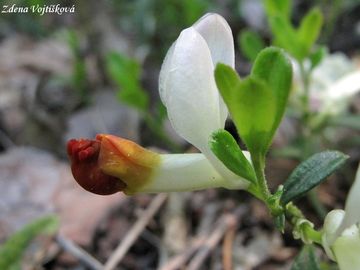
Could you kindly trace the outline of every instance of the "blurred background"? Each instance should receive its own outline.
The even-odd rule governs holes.
[[[108,269],[289,269],[302,243],[293,239],[289,231],[282,235],[275,229],[271,218],[262,204],[242,191],[210,190],[191,193],[171,194],[162,202],[148,221],[143,220],[151,204],[157,197],[146,195],[130,197],[120,194],[104,197],[90,194],[81,189],[72,178],[66,155],[66,142],[71,138],[92,138],[99,133],[111,133],[137,142],[143,146],[163,152],[180,153],[197,151],[172,130],[158,95],[158,77],[162,62],[168,49],[183,29],[191,25],[207,12],[218,12],[228,21],[233,32],[236,52],[236,68],[241,76],[246,76],[251,70],[251,54],[242,47],[241,34],[250,30],[256,33],[264,45],[271,45],[273,37],[268,25],[262,0],[107,0],[103,1],[1,0],[2,10],[12,7],[41,7],[58,4],[62,7],[74,7],[74,11],[61,14],[47,13],[41,16],[35,13],[3,12],[0,17],[0,242],[3,243],[30,222],[34,225],[14,243],[11,261],[22,269],[102,269],[117,247],[139,219],[146,223],[146,228],[137,233],[136,239],[116,267]],[[360,158],[360,96],[355,94],[349,98],[334,103],[321,124],[311,129],[311,135],[305,132],[296,91],[300,87],[295,75],[293,90],[286,116],[277,135],[267,163],[267,173],[271,188],[281,184],[299,162],[311,154],[328,148],[342,151],[351,156],[347,165],[310,196],[298,203],[310,219],[319,227],[325,213],[334,208],[342,208]],[[326,88],[347,73],[360,69],[360,2],[356,0],[293,0],[291,20],[296,27],[311,7],[318,6],[324,15],[324,23],[317,44],[326,51],[313,74],[313,92],[310,96],[310,105],[313,115],[325,113],[322,102]],[[39,218],[52,214],[50,236],[34,237],[50,225]],[[233,123],[229,119],[226,128],[238,139]],[[200,248],[206,250],[204,259],[198,253]],[[305,141],[309,152],[303,153]]]

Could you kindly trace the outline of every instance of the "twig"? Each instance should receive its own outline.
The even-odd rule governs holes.
[[[198,237],[192,241],[192,244],[182,253],[176,256],[175,256],[164,265],[161,268],[161,270],[175,270],[180,268],[186,264],[186,263],[201,246],[205,243],[206,237],[202,236]]]
[[[203,261],[207,258],[211,251],[215,248],[222,238],[229,227],[234,227],[236,224],[239,217],[244,213],[245,209],[244,207],[240,206],[234,212],[230,214],[226,214],[220,217],[215,228],[207,239],[205,243],[197,252],[187,268],[189,270],[195,270],[199,269],[202,265]]]
[[[200,268],[203,262],[209,254],[216,246],[220,241],[224,235],[228,228],[236,228],[236,223],[240,216],[242,216],[246,208],[241,206],[237,208],[234,212],[230,214],[222,215],[217,221],[214,229],[208,234],[204,234],[204,232],[200,232],[200,235],[195,238],[189,248],[186,249],[182,254],[178,255],[173,258],[166,264],[160,270],[174,270],[179,269],[184,266],[189,259],[195,253],[194,257],[186,269],[195,270]]]
[[[62,248],[78,259],[88,267],[93,270],[99,270],[103,269],[103,265],[97,260],[84,250],[69,239],[65,238],[65,237],[58,234],[56,237],[56,241],[60,246]]]
[[[175,192],[169,194],[166,207],[162,218],[165,225],[162,239],[162,243],[159,254],[158,268],[161,268],[169,259],[171,257],[181,252],[187,248],[188,228],[186,220],[186,203],[190,193],[179,192]]]
[[[222,252],[223,264],[223,269],[226,270],[232,270],[233,268],[232,261],[232,257],[233,241],[235,236],[237,225],[236,227],[236,223],[234,223],[233,226],[229,226],[229,228],[225,233],[224,239]]]
[[[190,246],[186,248],[183,252],[173,257],[166,263],[162,265],[161,270],[174,270],[178,269],[186,264],[187,262],[194,254],[205,242],[208,237],[209,232],[210,233],[215,220],[218,209],[218,203],[208,203],[204,208],[204,214],[202,215],[200,223],[197,230],[197,236],[191,241]]]
[[[210,232],[212,228],[217,217],[218,212],[220,203],[216,202],[211,202],[204,206],[204,213],[201,218],[200,223],[197,230],[197,235],[208,235]]]
[[[189,264],[188,268],[186,269],[191,270],[196,270],[200,268],[203,262],[208,256],[211,251],[215,248],[222,238],[227,229],[229,225],[229,223],[233,223],[233,217],[229,215],[225,217],[223,217],[224,221],[223,222],[219,222],[218,224],[212,232],[206,242],[202,245]]]
[[[124,256],[139,236],[151,219],[156,213],[160,208],[167,198],[167,194],[158,194],[152,201],[148,208],[144,212],[139,218],[136,222],[133,227],[119,245],[106,263],[104,269],[105,270],[110,270],[114,269]]]

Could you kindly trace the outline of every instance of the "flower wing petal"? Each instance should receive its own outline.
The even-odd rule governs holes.
[[[163,95],[171,123],[177,133],[202,151],[208,148],[207,142],[211,133],[216,130],[223,127],[223,123],[220,122],[219,109],[219,95],[216,86],[213,72],[214,68],[209,49],[205,41],[199,33],[191,27],[182,31],[173,49],[170,66],[166,63],[165,67],[168,71],[167,79],[165,81],[166,95]]]
[[[331,211],[326,215],[324,222],[322,238],[322,244],[324,248],[326,253],[330,259],[335,260],[335,257],[331,248],[333,244],[336,240],[338,236],[336,233],[342,222],[344,218],[345,214],[344,210],[336,209]]]
[[[346,229],[348,228],[354,224],[360,222],[360,213],[359,209],[360,201],[360,164],[359,166],[356,175],[355,180],[352,186],[348,195],[345,207],[345,216],[337,233],[339,235]]]
[[[214,66],[218,63],[223,63],[230,66],[234,68],[235,63],[234,44],[232,32],[230,27],[224,18],[218,14],[208,13],[198,20],[193,26],[198,33],[204,38],[210,50],[212,59]]]
[[[235,60],[234,43],[232,32],[230,27],[224,18],[218,14],[208,13],[198,20],[193,26],[200,34],[205,40],[210,50],[211,55],[214,67],[218,63],[223,63],[230,66],[234,68],[235,64]],[[220,96],[219,100],[220,114],[220,118],[223,123],[226,120],[228,113],[226,106],[221,96]]]
[[[333,250],[340,270],[349,270],[360,269],[360,244],[359,227],[353,226],[346,230],[343,235],[338,238],[335,242],[333,246]]]
[[[176,42],[177,41],[175,41],[170,48],[167,53],[164,60],[160,71],[159,80],[159,91],[160,97],[164,105],[166,106],[167,96],[167,90],[170,89],[166,87],[166,86],[171,64],[171,62],[173,55]]]

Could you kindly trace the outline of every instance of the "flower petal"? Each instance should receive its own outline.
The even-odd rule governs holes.
[[[340,225],[344,218],[345,214],[344,210],[337,209],[329,212],[326,216],[324,222],[322,238],[322,244],[324,248],[326,253],[330,259],[335,260],[335,257],[332,251],[331,247],[338,236],[336,233]]]
[[[234,42],[232,32],[230,27],[226,21],[223,17],[217,14],[211,13],[206,14],[195,23],[193,27],[196,29],[205,40],[210,50],[211,55],[214,67],[215,67],[217,63],[222,63],[231,66],[233,69],[235,66],[235,61]],[[225,121],[228,115],[228,111],[226,106],[221,96],[220,96],[219,100],[220,112],[220,117],[221,121]]]
[[[359,228],[354,225],[348,229],[344,231],[343,235],[338,238],[335,242],[333,246],[333,250],[340,270],[351,270],[360,269],[360,243]]]
[[[122,182],[126,183],[126,188],[122,191],[129,195],[139,192],[142,188],[152,181],[154,172],[159,167],[160,159],[160,155],[154,152],[148,150],[131,141],[111,135],[104,134],[96,135],[96,138],[101,144],[98,160],[99,167],[106,174],[121,179]]]
[[[354,95],[360,91],[360,70],[358,70],[348,74],[334,83],[327,91],[328,98],[331,100],[347,99]]]
[[[163,96],[170,120],[177,133],[202,151],[208,148],[207,142],[211,133],[216,130],[224,126],[224,122],[220,122],[219,105],[219,94],[216,86],[213,72],[214,68],[209,49],[205,41],[199,33],[191,27],[182,31],[176,43],[172,54],[170,66],[166,63],[164,69],[168,69],[169,73],[165,82],[166,95]]]
[[[193,26],[198,33],[204,38],[210,50],[212,59],[214,66],[219,62],[230,66],[234,68],[235,62],[234,46],[234,42],[232,32],[230,27],[226,21],[223,17],[217,14],[212,13],[208,13],[199,19]]]
[[[350,190],[346,201],[345,210],[345,216],[338,230],[337,234],[340,235],[344,230],[357,223],[360,222],[360,213],[359,209],[360,201],[360,165],[359,165],[354,182]]]
[[[166,91],[170,88],[166,87],[168,76],[170,72],[170,68],[174,50],[176,42],[174,42],[168,51],[163,62],[160,72],[159,79],[159,92],[161,100],[166,107],[167,95],[168,91]]]

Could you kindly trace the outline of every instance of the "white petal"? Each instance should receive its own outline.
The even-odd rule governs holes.
[[[198,20],[193,26],[201,35],[205,40],[210,50],[214,66],[218,63],[223,63],[230,66],[234,68],[235,59],[234,48],[234,42],[232,32],[230,27],[226,21],[223,17],[217,14],[208,13]]]
[[[213,63],[214,67],[220,62],[230,66],[234,68],[235,64],[234,42],[232,32],[230,27],[226,21],[223,17],[217,14],[210,13],[205,15],[196,22],[193,27],[198,31],[205,40],[210,50]],[[219,100],[220,112],[220,117],[221,121],[225,122],[228,114],[227,108],[221,96],[220,96]]]
[[[231,29],[225,20],[220,16],[216,14],[207,14],[200,19],[194,26],[184,30],[180,35],[176,42],[172,45],[167,54],[161,69],[159,81],[159,89],[161,98],[167,109],[169,118],[172,125],[178,134],[198,148],[203,153],[222,176],[232,182],[231,186],[237,186],[237,188],[246,188],[249,182],[237,176],[225,167],[214,155],[209,148],[208,143],[209,137],[212,132],[220,128],[224,127],[228,112],[226,107],[217,89],[214,77],[214,64],[221,62],[234,67],[234,44]]]
[[[359,222],[360,222],[360,213],[359,209],[360,203],[360,165],[359,165],[355,178],[354,182],[349,192],[346,203],[345,208],[345,216],[343,221],[337,233],[340,235],[342,231]]]
[[[355,71],[345,76],[334,83],[332,85],[324,94],[325,98],[325,102],[321,110],[328,113],[333,115],[338,114],[345,110],[348,105],[350,98],[360,91],[360,71]]]
[[[159,80],[159,91],[160,97],[164,105],[166,106],[166,102],[167,98],[166,97],[168,88],[166,88],[166,84],[168,77],[170,69],[171,63],[172,58],[176,42],[176,40],[172,45],[168,51],[164,60],[160,71]]]
[[[222,177],[203,154],[169,154],[165,155],[161,155],[161,161],[159,166],[153,174],[152,179],[146,186],[142,188],[140,192],[150,193],[180,191],[189,191],[210,188],[226,187],[227,188],[238,188],[238,186],[232,184]],[[239,180],[237,183],[242,184]]]
[[[333,250],[340,270],[351,270],[360,269],[360,243],[359,228],[356,226],[352,226],[352,227],[344,231],[343,235],[338,238],[335,242],[333,246]]]
[[[202,151],[208,148],[207,144],[210,134],[217,129],[224,127],[224,123],[220,121],[219,108],[219,95],[217,90],[213,73],[213,65],[209,49],[205,41],[197,31],[190,27],[182,31],[174,47],[171,60],[170,67],[165,66],[169,73],[163,87],[167,89],[164,97],[170,121],[177,133]]]
[[[328,98],[333,100],[344,99],[349,98],[354,95],[358,92],[360,91],[360,72],[359,70],[351,73],[345,76],[339,80],[337,81],[329,88],[328,93]]]
[[[325,218],[324,222],[322,240],[322,244],[328,257],[332,259],[333,260],[335,260],[335,257],[331,249],[331,247],[334,242],[338,236],[337,233],[339,227],[344,218],[345,214],[344,210],[342,210],[336,209],[338,210],[333,210],[328,213]]]

